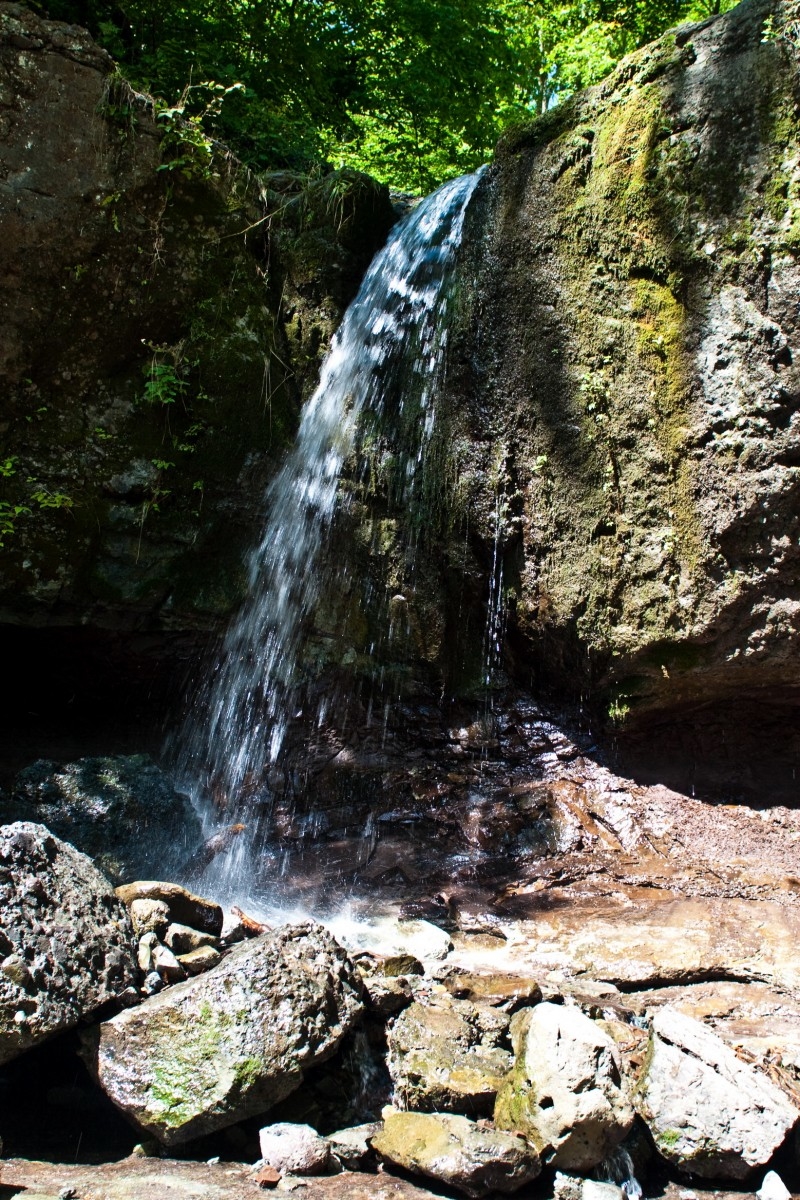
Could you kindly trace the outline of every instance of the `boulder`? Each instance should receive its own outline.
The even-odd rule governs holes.
[[[424,1003],[417,1001],[398,1016],[388,1034],[388,1066],[394,1085],[395,1098],[403,1107],[416,1111],[447,1111],[476,1115],[490,1115],[496,1094],[511,1069],[513,1057],[503,1044],[508,1034],[508,1017],[492,1008],[454,999],[446,993]]]
[[[169,988],[84,1034],[85,1056],[94,1074],[113,1102],[139,1126],[168,1146],[178,1144],[266,1111],[300,1085],[304,1071],[328,1059],[362,1014],[360,977],[345,953],[323,927],[311,923],[287,927],[239,944],[211,971]]]
[[[597,1181],[563,1173],[557,1171],[553,1183],[553,1200],[626,1200],[626,1195],[623,1188],[614,1183]]]
[[[125,906],[115,897],[111,884],[85,856],[38,824],[18,822],[0,828],[0,1023],[0,1063],[6,1062],[49,1036],[67,1030],[138,982],[133,932]]]
[[[372,1145],[381,1158],[409,1171],[431,1177],[472,1197],[481,1197],[493,1192],[512,1193],[538,1176],[541,1170],[539,1157],[534,1149],[520,1136],[475,1123],[464,1116],[402,1112],[385,1110],[384,1127],[373,1139]]]
[[[155,871],[175,873],[202,836],[200,822],[186,797],[176,792],[169,778],[148,755],[89,757],[61,765],[40,759],[17,775],[9,800],[0,807],[0,820],[36,820],[89,856],[114,883],[149,876]]]
[[[537,981],[531,977],[500,973],[480,973],[460,970],[449,975],[442,981],[450,993],[457,998],[490,1005],[511,1013],[520,1008],[535,1005],[542,999],[542,991]]]
[[[177,957],[178,962],[188,975],[196,975],[209,970],[219,962],[221,958],[220,952],[210,945],[204,945]]]
[[[371,1122],[336,1131],[326,1136],[334,1157],[343,1168],[350,1171],[359,1171],[374,1165],[376,1157],[371,1141],[381,1128],[380,1122]],[[770,1196],[763,1200],[773,1200]]]
[[[499,1127],[522,1132],[555,1167],[580,1171],[596,1166],[622,1141],[634,1122],[634,1111],[621,1088],[621,1055],[611,1036],[576,1007],[546,1003],[521,1011],[512,1019],[511,1028],[516,1057],[514,1069],[498,1094],[494,1119]]]
[[[151,933],[155,934],[157,938],[163,937],[169,925],[169,908],[163,901],[151,899],[137,899],[130,904],[129,911],[134,930],[138,937]]]
[[[218,939],[209,933],[204,933],[182,924],[172,923],[167,927],[164,939],[165,944],[177,955],[183,955],[204,947],[218,948]],[[147,903],[143,901],[134,901],[131,907],[132,911],[137,904]]]
[[[167,907],[170,923],[181,924],[216,937],[220,935],[223,927],[223,912],[220,906],[214,902],[193,894],[177,884],[156,880],[139,880],[116,888],[116,895],[128,906],[141,899],[156,900],[164,903]]]
[[[325,1138],[320,1137],[310,1125],[281,1122],[262,1128],[259,1132],[259,1143],[263,1162],[282,1174],[316,1175],[325,1174],[331,1164],[331,1146]]]
[[[739,1059],[717,1034],[692,1017],[666,1006],[653,1017],[648,1058],[637,1099],[638,1109],[647,1123],[659,1153],[670,1162],[703,1177],[739,1180],[746,1178],[753,1168],[766,1164],[800,1118],[800,1111],[763,1073]]]

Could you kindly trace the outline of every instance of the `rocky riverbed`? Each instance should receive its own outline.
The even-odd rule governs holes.
[[[275,1187],[310,1197],[555,1196],[562,1200],[622,1200],[622,1193],[689,1198],[760,1189],[769,1171],[765,1195],[778,1200],[800,1183],[795,1136],[800,1113],[800,975],[797,964],[800,814],[789,808],[717,804],[623,779],[552,723],[549,746],[524,766],[467,755],[461,772],[477,771],[483,790],[457,785],[437,843],[394,813],[365,843],[352,835],[348,907],[320,900],[316,919],[288,906],[309,895],[311,868],[331,861],[325,836],[290,846],[298,887],[275,885],[277,904],[234,913],[173,881],[133,881],[117,866],[113,883],[98,870],[98,821],[123,865],[138,839],[136,795],[165,795],[172,784],[153,762],[140,757],[37,765],[22,772],[0,806],[4,911],[0,1020],[4,1195],[97,1197],[244,1196]],[[147,831],[150,854],[159,841],[157,805]]]

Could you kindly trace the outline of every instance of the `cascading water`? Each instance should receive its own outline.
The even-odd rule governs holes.
[[[214,825],[216,808],[241,813],[249,797],[264,796],[266,772],[279,754],[302,687],[302,647],[306,623],[319,599],[321,586],[336,587],[336,578],[321,570],[322,554],[338,504],[341,469],[355,448],[360,419],[371,411],[378,423],[388,404],[415,404],[415,451],[406,460],[400,490],[413,491],[435,423],[434,397],[443,367],[447,331],[445,319],[455,251],[460,241],[466,209],[480,175],[456,178],[419,204],[394,230],[385,248],[376,256],[346,314],[322,368],[319,385],[304,409],[294,449],[267,491],[265,532],[249,558],[247,599],[225,637],[217,663],[190,712],[181,739],[178,773]],[[253,884],[251,854],[258,831],[252,827],[204,882],[218,893],[244,895]]]

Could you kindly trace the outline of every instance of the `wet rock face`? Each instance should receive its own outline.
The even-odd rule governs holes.
[[[667,1160],[703,1177],[739,1180],[746,1178],[753,1168],[766,1164],[797,1122],[800,1111],[765,1075],[741,1060],[713,1031],[688,1015],[668,1007],[659,1011],[653,1019],[651,1049],[638,1102],[639,1109],[647,1122],[659,1153]]]
[[[621,1054],[610,1036],[577,1008],[545,1003],[521,1012],[513,1019],[512,1029],[516,1058],[514,1070],[498,1095],[494,1118],[499,1127],[523,1132],[549,1162],[570,1171],[594,1168],[621,1142],[633,1124],[634,1112],[623,1091]]]
[[[121,757],[88,758],[60,765],[41,759],[18,774],[9,801],[0,802],[0,820],[36,820],[89,856],[114,883],[149,877],[155,873],[176,874],[201,839],[201,825],[186,797],[176,793],[169,779],[146,754]]]
[[[0,375],[5,396],[1,432],[6,463],[0,487],[13,530],[4,536],[0,615],[18,624],[70,624],[114,630],[208,630],[237,603],[242,585],[240,563],[265,479],[293,434],[300,403],[347,303],[394,218],[386,190],[354,172],[323,178],[309,188],[297,177],[258,184],[220,148],[199,161],[187,144],[165,149],[151,99],[133,93],[82,29],[43,20],[20,5],[0,3],[0,71],[4,100],[0,129],[3,169],[0,179]]]
[[[289,926],[235,947],[217,967],[195,979],[172,986],[136,1008],[122,1013],[85,1034],[87,1063],[113,1102],[131,1119],[166,1145],[178,1144],[269,1109],[300,1085],[305,1070],[328,1059],[362,1014],[360,978],[342,949],[320,925]]]
[[[125,906],[115,897],[111,885],[88,858],[38,824],[17,822],[0,827],[0,909],[3,918],[0,933],[0,1064],[50,1036],[69,1029],[138,982],[138,970],[135,963],[133,932]]]
[[[466,412],[475,528],[491,543],[495,497],[486,495],[484,474],[492,464],[506,508],[501,534],[507,579],[517,579],[513,629],[516,665],[573,692],[595,685],[605,714],[620,725],[651,712],[765,689],[789,689],[796,681],[800,640],[798,613],[798,459],[800,319],[796,303],[800,274],[796,192],[800,158],[795,102],[799,63],[787,37],[761,37],[767,15],[779,32],[793,16],[789,5],[749,0],[716,20],[674,31],[626,60],[608,79],[501,145],[473,224],[473,308],[461,331],[462,366],[453,401]]]

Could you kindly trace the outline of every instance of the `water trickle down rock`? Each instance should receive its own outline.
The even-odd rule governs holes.
[[[199,695],[185,725],[179,771],[197,790],[198,772],[202,789],[227,803],[239,803],[244,791],[258,791],[267,766],[276,760],[298,701],[304,625],[324,589],[334,589],[347,573],[347,564],[335,565],[330,576],[320,568],[321,551],[336,512],[342,465],[354,449],[360,418],[370,412],[378,422],[389,399],[415,426],[416,450],[406,463],[404,485],[412,490],[435,424],[434,393],[444,362],[449,281],[467,207],[479,175],[453,180],[420,204],[398,227],[373,262],[353,303],[349,308],[322,369],[319,385],[304,409],[295,447],[267,491],[265,532],[250,556],[248,597],[229,630],[208,686]],[[234,892],[251,874],[248,839],[242,837],[212,886]],[[231,863],[239,862],[240,880],[231,879]]]

